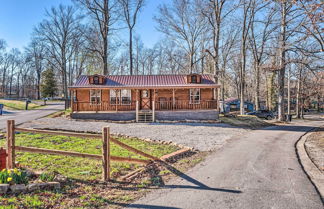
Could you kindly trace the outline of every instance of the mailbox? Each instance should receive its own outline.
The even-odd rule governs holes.
[[[0,115],[2,115],[3,111],[3,109],[4,105],[2,104],[0,104]]]

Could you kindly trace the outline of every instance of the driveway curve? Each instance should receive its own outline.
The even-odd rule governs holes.
[[[7,120],[15,120],[15,124],[17,125],[43,117],[44,117],[53,113],[64,109],[64,104],[60,102],[58,103],[51,103],[48,105],[44,107],[38,109],[28,110],[20,110],[22,111],[14,110],[10,110],[4,111],[4,115],[0,115],[0,130],[5,130],[6,128]]]
[[[234,138],[222,148],[212,154],[203,162],[192,169],[186,174],[167,183],[163,188],[150,193],[138,201],[128,206],[128,208],[155,208],[176,209],[180,208],[193,209],[213,209],[218,208],[223,209],[232,208],[257,209],[262,208],[281,209],[323,209],[323,204],[315,188],[307,177],[298,161],[295,149],[295,143],[300,137],[315,126],[319,126],[323,125],[323,121],[301,122],[285,126],[270,127],[260,130],[253,131],[241,137]]]

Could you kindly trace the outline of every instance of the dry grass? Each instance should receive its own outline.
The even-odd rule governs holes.
[[[322,127],[315,132],[308,136],[308,137],[305,143],[306,150],[310,158],[319,169],[324,173],[324,127]]]
[[[239,115],[235,117],[220,117],[221,122],[229,124],[235,126],[247,128],[255,129],[264,127],[272,125],[274,125],[254,116],[248,115]]]
[[[24,110],[26,105],[26,102],[25,101],[13,100],[8,100],[0,99],[0,104],[4,104],[5,107],[18,110]],[[29,103],[28,105],[28,109],[35,109],[40,107],[42,106],[34,103]]]

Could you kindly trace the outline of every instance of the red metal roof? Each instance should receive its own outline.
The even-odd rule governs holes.
[[[113,75],[105,76],[105,85],[97,85],[89,84],[89,76],[85,75],[79,76],[75,84],[69,88],[89,88],[93,87],[108,88],[144,88],[148,87],[152,88],[171,87],[195,87],[199,86],[204,87],[216,87],[220,86],[215,83],[212,75],[203,74],[202,77],[201,83],[197,84],[189,83],[186,82],[186,75],[127,75]]]

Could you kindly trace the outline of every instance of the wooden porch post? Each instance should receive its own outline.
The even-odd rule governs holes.
[[[138,122],[139,116],[138,118],[139,110],[139,94],[138,96],[139,91],[137,88],[136,93],[136,122]]]
[[[116,107],[115,111],[118,112],[118,104],[120,101],[119,102],[120,97],[118,97],[118,90],[117,89],[113,90],[115,91],[116,99],[116,105],[115,109]]]
[[[71,94],[70,103],[71,110],[73,113],[73,105],[74,107],[73,99],[75,92],[75,90],[70,90],[70,96]]]
[[[176,109],[175,108],[175,89],[172,89],[173,96],[172,97],[172,110]]]
[[[154,123],[155,121],[155,104],[156,94],[155,96],[156,93],[154,88],[153,91],[153,96],[152,107],[153,105],[152,110],[152,119]]]

